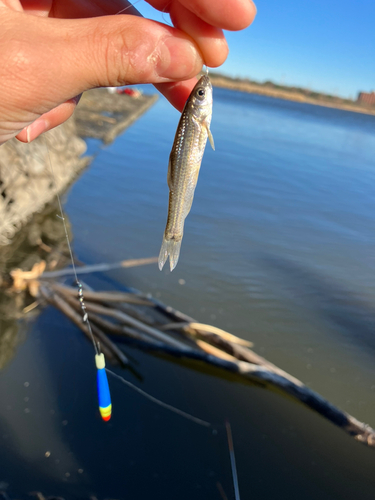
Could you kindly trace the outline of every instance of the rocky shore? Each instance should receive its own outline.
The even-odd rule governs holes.
[[[105,89],[95,89],[84,94],[75,113],[75,119],[78,135],[81,137],[88,137],[100,139],[106,144],[110,143],[154,104],[158,97],[156,94],[152,95],[140,95],[137,97],[132,97],[124,94],[110,93]]]
[[[84,94],[72,118],[62,125],[44,134],[30,144],[21,143],[15,139],[8,141],[0,147],[0,246],[9,245],[18,231],[37,213],[55,198],[56,192],[61,193],[70,185],[83,169],[90,164],[91,158],[84,155],[86,148],[85,137],[93,137],[101,140],[106,144],[111,142],[147,110],[157,99],[157,95],[142,95],[135,97],[124,94],[110,93],[105,89],[95,89]]]

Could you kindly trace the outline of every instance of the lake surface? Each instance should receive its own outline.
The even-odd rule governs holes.
[[[212,324],[254,342],[254,350],[299,379],[333,403],[375,427],[375,117],[214,88],[212,131],[217,151],[207,147],[191,212],[187,219],[179,263],[173,274],[166,268],[160,273],[156,265],[123,270],[92,277],[90,283],[97,288],[136,287],[201,321]],[[177,363],[126,348],[139,377],[124,369],[121,375],[156,397],[215,424],[209,431],[156,406],[112,379],[113,418],[107,426],[97,416],[92,346],[58,313],[48,308],[28,328],[24,341],[0,376],[0,481],[11,495],[21,496],[35,490],[71,498],[204,499],[220,500],[219,481],[229,500],[234,497],[224,423],[227,417],[232,425],[242,499],[369,499],[375,497],[374,450],[367,449],[306,408],[274,392],[224,379],[219,371],[197,372],[188,364]],[[85,263],[113,262],[125,259],[158,255],[167,216],[168,190],[166,181],[168,158],[179,116],[164,99],[160,101],[109,147],[101,147],[97,141],[88,140],[89,152],[98,154],[90,168],[72,187],[66,198],[65,208],[72,225],[74,254]]]

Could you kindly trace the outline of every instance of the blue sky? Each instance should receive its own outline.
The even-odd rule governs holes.
[[[232,76],[247,77],[260,81],[270,80],[288,85],[295,85],[333,94],[354,98],[360,90],[368,91],[375,90],[375,0],[357,0],[356,2],[347,0],[314,0],[310,2],[303,0],[256,0],[258,14],[252,26],[241,32],[226,32],[230,50],[230,55],[219,71]],[[169,19],[164,14],[164,19],[143,0],[136,2],[137,9],[145,16],[164,22]],[[213,8],[216,1],[212,0]]]

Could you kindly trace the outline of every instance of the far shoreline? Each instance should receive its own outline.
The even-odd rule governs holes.
[[[310,104],[338,109],[375,116],[375,108],[362,106],[353,102],[351,103],[337,97],[329,96],[334,102],[330,102],[329,97],[322,94],[317,94],[319,98],[311,98],[301,92],[290,90],[286,87],[280,88],[273,88],[265,84],[260,84],[246,80],[233,79],[222,75],[211,73],[210,78],[214,87],[227,88],[225,89],[234,90],[276,98],[297,102]]]

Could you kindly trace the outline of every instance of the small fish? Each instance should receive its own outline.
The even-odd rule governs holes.
[[[169,256],[171,271],[176,267],[179,257],[185,219],[190,211],[198,178],[201,163],[206,143],[208,138],[213,149],[215,149],[212,135],[210,131],[210,125],[212,114],[212,86],[208,76],[204,75],[199,80],[187,100],[178,125],[169,160],[168,175],[167,180],[170,192],[169,199],[168,217],[158,261],[159,269],[162,269]]]

